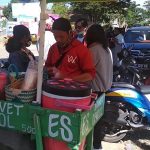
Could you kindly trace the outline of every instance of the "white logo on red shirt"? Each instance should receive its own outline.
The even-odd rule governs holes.
[[[69,62],[74,63],[75,63],[76,58],[77,60],[77,55],[76,57],[70,56],[68,54],[68,62],[71,63]]]

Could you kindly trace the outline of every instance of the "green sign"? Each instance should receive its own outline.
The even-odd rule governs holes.
[[[37,131],[36,129],[34,117],[35,115],[39,117],[39,123],[36,125],[40,124],[40,128],[41,136],[46,137],[54,138],[59,140],[64,141],[71,145],[76,145],[80,143],[89,133],[93,128],[96,123],[102,116],[104,112],[104,106],[105,94],[103,94],[96,102],[94,106],[90,111],[86,111],[82,112],[81,110],[77,111],[74,113],[65,112],[53,110],[48,109],[33,105],[18,103],[11,102],[7,101],[0,101],[0,127],[6,128],[35,135],[36,138]]]
[[[17,130],[28,133],[33,134],[35,133],[35,130],[33,126],[33,120],[32,116],[29,115],[30,108],[29,105],[25,105],[20,103],[15,103],[4,101],[0,101],[0,127],[3,127],[8,128],[13,130]]]

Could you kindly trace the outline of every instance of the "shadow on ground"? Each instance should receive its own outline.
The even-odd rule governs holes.
[[[4,145],[5,144],[0,143],[0,150],[13,150],[13,149],[9,147]]]
[[[128,141],[129,140],[134,144],[140,148],[142,150],[150,150],[150,131],[146,130],[138,130],[131,132],[127,134],[127,135],[124,139],[123,141]]]

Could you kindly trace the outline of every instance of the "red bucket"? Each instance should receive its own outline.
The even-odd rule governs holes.
[[[90,106],[91,100],[91,92],[90,88],[82,83],[77,82],[70,80],[50,80],[43,84],[42,101],[42,106],[45,108],[49,108],[54,110],[58,110],[68,112],[75,112],[76,109],[89,110],[93,105],[92,103]],[[65,142],[64,142],[49,138],[44,138],[44,140],[45,150],[70,150]],[[84,149],[85,141],[84,139],[80,145],[79,150],[83,150]]]

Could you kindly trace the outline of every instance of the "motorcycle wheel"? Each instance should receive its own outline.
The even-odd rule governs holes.
[[[124,129],[124,127],[119,125],[110,123],[108,122],[103,122],[102,120],[101,126],[102,130],[101,133],[103,136],[103,141],[110,142],[108,143],[113,143],[117,142],[121,140],[126,136],[127,132],[128,131]]]
[[[118,106],[113,103],[114,104],[106,104],[105,109],[104,115],[102,119],[100,124],[101,128],[101,133],[100,133],[102,136],[104,141],[112,143],[117,142],[123,139],[126,135],[129,129],[123,124],[120,124],[116,122],[116,121],[119,116],[119,114],[123,114],[124,113]]]

